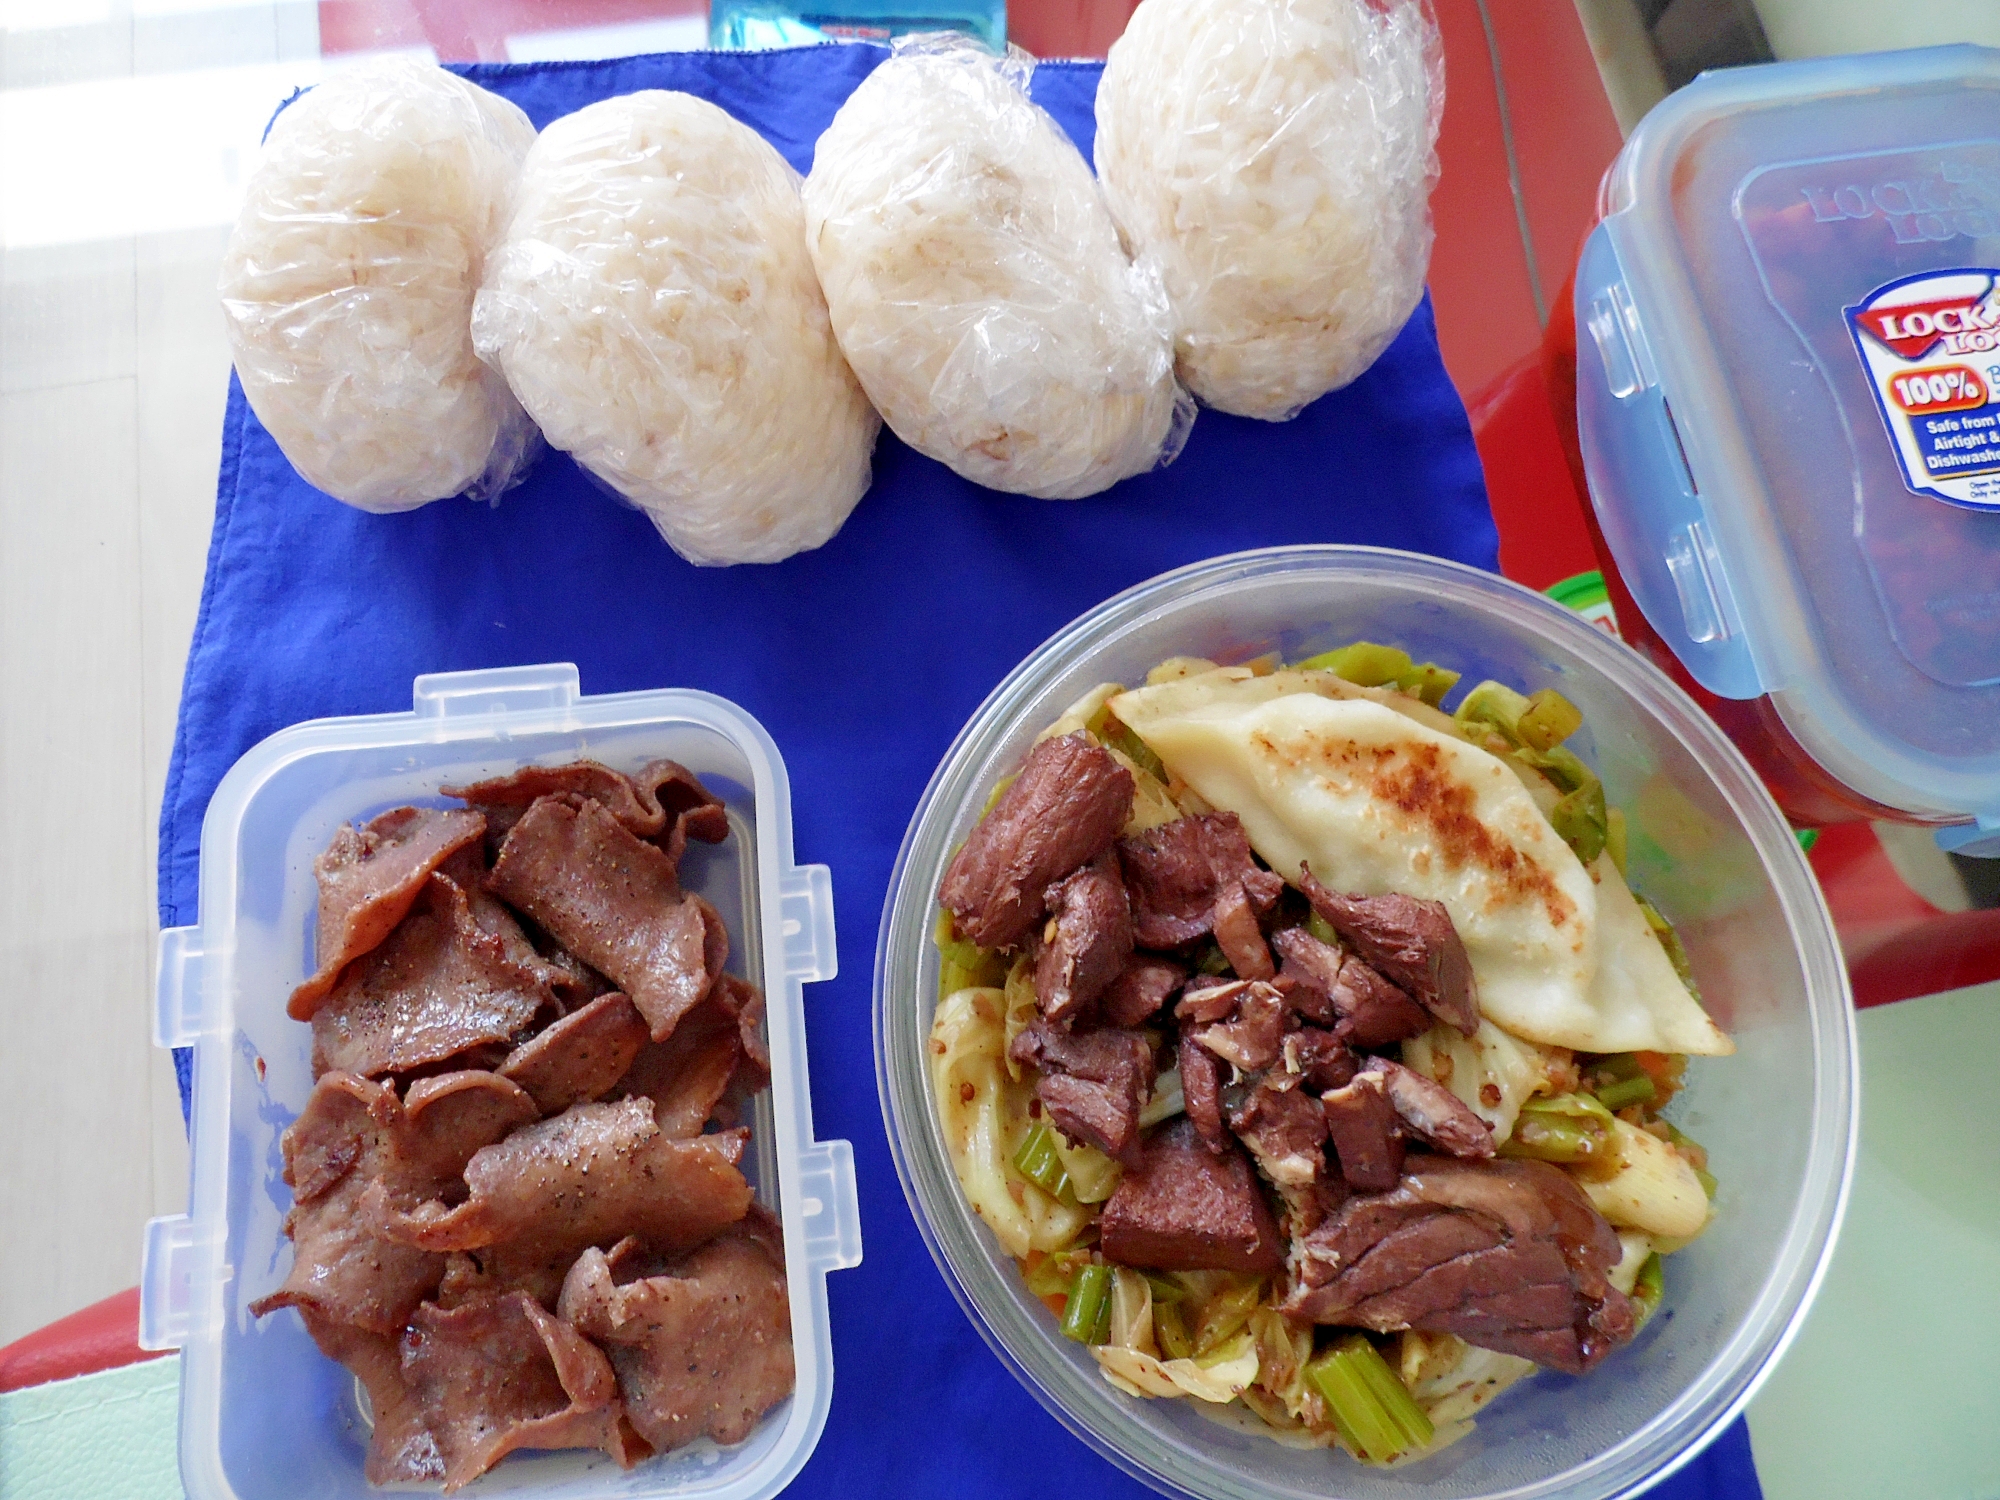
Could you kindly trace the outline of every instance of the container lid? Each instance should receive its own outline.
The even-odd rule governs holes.
[[[1605,181],[1604,212],[1578,270],[1579,427],[1599,521],[1642,610],[1705,688],[1730,698],[1770,695],[1787,728],[1825,768],[1871,799],[1938,819],[2000,813],[2000,50],[1961,46],[1781,64],[1706,74],[1659,106],[1635,130]]]

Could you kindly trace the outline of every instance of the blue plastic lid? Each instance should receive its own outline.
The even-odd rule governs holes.
[[[2000,815],[2000,51],[1964,46],[1780,64],[1706,74],[1656,108],[1632,134],[1605,183],[1605,217],[1587,244],[1577,276],[1579,424],[1591,491],[1607,540],[1647,619],[1707,689],[1731,698],[1769,694],[1788,730],[1825,768],[1865,797],[1921,815]]]

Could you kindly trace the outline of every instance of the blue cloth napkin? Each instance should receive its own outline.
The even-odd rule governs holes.
[[[992,1357],[951,1299],[921,1244],[893,1170],[878,1109],[870,1028],[872,948],[892,861],[916,801],[948,743],[993,685],[1037,644],[1081,612],[1131,584],[1198,559],[1264,545],[1336,541],[1403,547],[1494,568],[1497,543],[1464,410],[1442,367],[1428,301],[1368,375],[1281,426],[1203,412],[1176,464],[1083,502],[1051,503],[983,491],[882,434],[871,492],[828,546],[774,566],[697,570],[671,554],[639,512],[619,506],[555,453],[496,509],[451,500],[398,516],[371,516],[336,503],[298,478],[231,383],[214,531],[162,816],[159,879],[162,925],[194,922],[201,818],[223,772],[259,739],[305,718],[405,710],[418,673],[556,661],[576,662],[586,693],[689,685],[735,699],[769,727],[792,774],[797,858],[831,865],[839,917],[840,977],[806,992],[817,1134],[852,1140],[860,1188],[866,1262],[829,1279],[837,1377],[826,1435],[792,1491],[801,1496],[964,1494],[977,1500],[1026,1500],[1081,1483],[1093,1494],[1147,1493],[1066,1435]],[[868,46],[769,53],[663,55],[602,62],[466,66],[465,75],[519,103],[539,126],[600,98],[647,88],[681,89],[712,101],[760,131],[802,172],[838,104],[886,54]],[[1742,1424],[1657,1493],[1681,1500],[1758,1494]],[[1049,63],[1036,70],[1033,91],[1089,157],[1099,64]]]

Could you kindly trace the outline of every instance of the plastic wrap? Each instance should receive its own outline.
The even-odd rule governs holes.
[[[520,108],[431,64],[395,58],[342,71],[294,101],[273,123],[226,251],[220,285],[235,365],[250,406],[303,477],[328,494],[365,510],[394,513],[460,493],[489,499],[519,481],[539,449],[539,436],[503,381],[473,352],[468,321],[487,252],[507,220],[512,188],[536,132]]]
[[[1158,260],[1174,310],[1180,376],[1204,402],[1226,412],[1280,421],[1364,372],[1402,327],[1421,296],[1432,240],[1427,193],[1438,172],[1434,148],[1443,100],[1442,62],[1435,27],[1420,0],[1145,0],[1110,53],[1097,99],[1096,163],[1108,203],[1135,256]]]
[[[773,562],[829,540],[867,489],[878,419],[839,351],[806,248],[798,175],[763,138],[715,106],[681,93],[647,91],[596,103],[549,125],[528,157],[512,223],[490,262],[472,320],[478,350],[497,364],[551,441],[618,494],[645,510],[674,549],[695,563]]]
[[[906,41],[850,95],[819,142],[804,192],[809,244],[841,346],[872,401],[900,438],[969,479],[992,488],[1054,499],[1086,496],[1175,456],[1195,410],[1174,379],[1171,317],[1156,274],[1129,261],[1088,166],[1058,125],[1026,96],[1031,60],[1018,49],[1003,60],[956,36],[920,36]]]

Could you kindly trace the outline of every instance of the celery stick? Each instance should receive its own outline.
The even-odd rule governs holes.
[[[1159,757],[1135,732],[1114,717],[1107,717],[1099,739],[1106,747],[1120,751],[1141,768],[1163,782],[1167,780],[1167,769]]]
[[[1366,641],[1359,641],[1306,659],[1296,664],[1301,669],[1326,670],[1360,686],[1384,686],[1393,684],[1412,668],[1407,651]]]
[[[1070,1185],[1069,1177],[1051,1132],[1045,1123],[1035,1123],[1027,1133],[1012,1159],[1014,1167],[1025,1178],[1051,1195],[1060,1198]]]
[[[1211,940],[1200,952],[1195,964],[1196,972],[1206,975],[1217,976],[1232,972],[1229,962],[1217,944]]]
[[[1523,1106],[1511,1137],[1498,1148],[1502,1155],[1566,1163],[1608,1161],[1615,1151],[1612,1114],[1598,1099],[1580,1093],[1532,1100]]]
[[[1606,1108],[1615,1112],[1631,1105],[1651,1102],[1656,1096],[1657,1091],[1651,1077],[1641,1072],[1637,1076],[1612,1083],[1596,1091],[1596,1097]]]
[[[1606,839],[1605,848],[1622,878],[1627,878],[1628,842],[1628,823],[1623,809],[1613,806],[1606,809]]]
[[[1517,722],[1516,731],[1524,746],[1537,751],[1548,752],[1582,727],[1582,714],[1571,702],[1555,690],[1544,688],[1531,695]]]
[[[1635,1329],[1643,1326],[1658,1308],[1664,1296],[1663,1258],[1655,1251],[1643,1264],[1634,1283],[1633,1298],[1637,1313]]]
[[[1342,1437],[1353,1450],[1367,1461],[1384,1464],[1427,1445],[1434,1438],[1434,1427],[1365,1336],[1354,1334],[1342,1339],[1307,1365],[1304,1373],[1324,1399]]]
[[[1187,1297],[1189,1293],[1178,1284],[1165,1277],[1151,1273],[1146,1273],[1145,1278],[1151,1289],[1154,1305],[1157,1307],[1181,1304]]]
[[[1307,922],[1307,930],[1311,935],[1328,944],[1338,946],[1340,941],[1338,932],[1328,920],[1315,909],[1310,915]]]
[[[1429,706],[1437,707],[1445,696],[1460,679],[1460,673],[1442,667],[1432,662],[1425,662],[1414,666],[1400,676],[1393,685],[1400,691],[1414,695]]]
[[[1193,1358],[1196,1353],[1195,1346],[1187,1331],[1179,1303],[1161,1303],[1156,1300],[1153,1311],[1156,1341],[1167,1359]]]
[[[1607,810],[1602,784],[1594,778],[1587,783],[1564,795],[1550,812],[1549,821],[1554,829],[1570,846],[1580,861],[1588,865],[1603,852],[1607,841]]]
[[[1102,1344],[1108,1336],[1111,1308],[1112,1267],[1093,1263],[1080,1269],[1070,1287],[1061,1326],[1062,1335],[1075,1341],[1088,1344]]]
[[[1486,680],[1476,685],[1460,703],[1453,716],[1460,725],[1487,725],[1499,730],[1513,744],[1520,744],[1518,728],[1520,716],[1529,707],[1529,700],[1522,694],[1496,681]]]
[[[1030,1270],[1024,1262],[1024,1280],[1030,1292],[1038,1297],[1066,1294],[1080,1268],[1091,1263],[1091,1252],[1087,1249],[1062,1251],[1041,1255]]]

